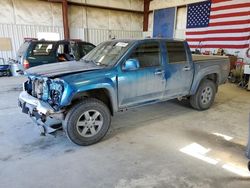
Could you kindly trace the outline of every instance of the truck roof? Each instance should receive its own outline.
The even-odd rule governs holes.
[[[125,42],[129,42],[144,41],[151,41],[160,40],[171,41],[169,42],[174,41],[183,42],[186,40],[178,39],[165,38],[161,38],[155,37],[157,38],[143,38],[127,39],[118,39],[110,40],[110,41]]]

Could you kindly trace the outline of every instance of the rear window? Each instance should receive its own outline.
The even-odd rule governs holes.
[[[95,49],[95,46],[90,44],[82,44],[81,47],[82,45],[82,49],[85,54],[86,54],[92,50],[94,47]]]
[[[32,51],[33,56],[45,56],[49,55],[53,48],[54,44],[52,43],[39,43],[35,44],[35,45]]]
[[[18,57],[20,57],[26,52],[28,48],[30,43],[28,42],[24,42],[20,47],[17,53]]]
[[[95,48],[95,46],[91,44],[87,44],[83,43],[81,44],[79,44],[79,48],[80,56],[82,57],[89,53],[91,50]]]
[[[168,55],[169,63],[176,63],[183,62],[183,63],[187,61],[186,53],[184,43],[182,42],[167,42],[166,44]]]

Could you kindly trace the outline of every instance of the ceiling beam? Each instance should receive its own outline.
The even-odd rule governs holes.
[[[68,5],[83,6],[81,7],[92,8],[96,8],[108,10],[120,11],[134,13],[140,14],[144,14],[144,11],[135,10],[120,8],[106,6],[91,4],[87,3],[83,3],[68,1]],[[63,0],[39,0],[41,1],[45,1],[55,3],[62,3]]]

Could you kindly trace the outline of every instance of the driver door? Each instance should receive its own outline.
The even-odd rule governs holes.
[[[118,78],[118,94],[119,108],[123,108],[135,106],[153,102],[157,100],[162,100],[166,82],[164,76],[164,69],[162,65],[161,60],[160,44],[158,41],[150,42],[142,43],[136,46],[126,60],[131,59],[139,61],[139,68],[135,70],[124,70],[125,60],[122,65],[122,69],[121,73]]]

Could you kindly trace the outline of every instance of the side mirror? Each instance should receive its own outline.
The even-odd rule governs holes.
[[[123,68],[123,70],[131,71],[132,70],[137,70],[139,67],[139,63],[137,59],[129,59],[124,63]]]

